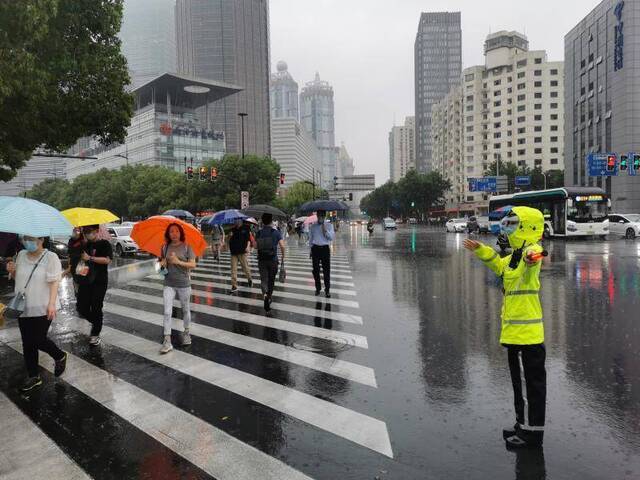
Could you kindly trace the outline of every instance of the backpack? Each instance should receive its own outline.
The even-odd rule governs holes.
[[[273,234],[274,230],[272,228],[268,229],[268,235],[266,234],[267,230],[266,228],[259,232],[257,240],[258,259],[268,260],[272,259],[276,255],[276,251],[274,247],[273,238]]]

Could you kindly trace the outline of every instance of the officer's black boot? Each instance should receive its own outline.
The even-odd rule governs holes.
[[[517,423],[511,428],[507,428],[503,429],[503,439],[505,440],[510,437],[516,435],[519,429],[519,424]]]

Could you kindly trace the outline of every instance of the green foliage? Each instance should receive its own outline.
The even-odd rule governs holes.
[[[126,61],[120,50],[120,41],[117,36],[121,24],[123,0],[22,0],[0,2],[0,168],[0,180],[10,180],[38,146],[55,151],[65,151],[81,137],[94,135],[105,144],[124,140],[133,110],[133,99],[124,89],[129,82]]]
[[[287,213],[294,214],[302,204],[315,199],[325,198],[327,192],[318,186],[314,188],[312,184],[304,181],[300,181],[295,183],[287,189],[286,193],[283,198],[278,199],[277,206]]]
[[[276,178],[280,168],[277,163],[267,157],[248,156],[243,160],[236,156],[227,156],[220,162],[209,162],[208,166],[217,165],[219,179],[215,182],[194,180],[186,181],[184,174],[166,168],[141,165],[123,167],[119,170],[102,169],[96,172],[77,177],[73,182],[62,180],[47,180],[33,187],[28,196],[53,206],[61,210],[77,206],[108,209],[120,217],[147,217],[174,208],[185,209],[195,213],[202,210],[219,210],[225,208],[238,208],[240,204],[240,191],[249,190],[251,203],[273,203],[277,186]]]
[[[421,174],[412,169],[401,179],[396,183],[390,181],[378,188],[362,199],[360,209],[367,212],[369,216],[381,218],[388,215],[396,216],[418,216],[426,213],[431,208],[442,203],[445,192],[451,188],[450,182],[442,177],[438,172],[432,172],[428,174]]]

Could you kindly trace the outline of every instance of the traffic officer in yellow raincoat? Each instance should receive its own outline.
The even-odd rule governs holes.
[[[502,220],[501,229],[507,236],[514,253],[502,259],[492,248],[470,238],[464,241],[464,247],[471,251],[502,279],[504,296],[501,314],[502,325],[500,343],[507,348],[509,365],[514,392],[516,423],[513,429],[505,429],[502,433],[508,448],[539,447],[543,441],[546,401],[546,380],[543,314],[539,298],[541,259],[547,254],[538,243],[544,231],[544,216],[539,210],[527,207],[516,207]]]

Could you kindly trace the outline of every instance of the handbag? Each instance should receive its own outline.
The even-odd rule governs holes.
[[[161,253],[161,257],[158,262],[155,263],[154,268],[156,273],[164,277],[169,274],[167,267],[165,267],[161,266],[160,261],[166,258],[166,254],[169,247],[165,244],[162,248]]]
[[[9,320],[16,320],[23,314],[26,304],[26,299],[25,292],[30,282],[35,271],[47,253],[46,250],[41,256],[36,264],[33,268],[23,290],[15,294],[8,303],[4,311],[4,317]]]
[[[279,271],[279,275],[278,279],[280,283],[285,283],[286,275],[286,270],[284,266],[284,260],[283,260]]]
[[[90,267],[88,263],[83,260],[80,260],[77,265],[75,269],[75,278],[76,282],[81,285],[88,285],[92,284],[95,280],[96,274],[94,269]]]

